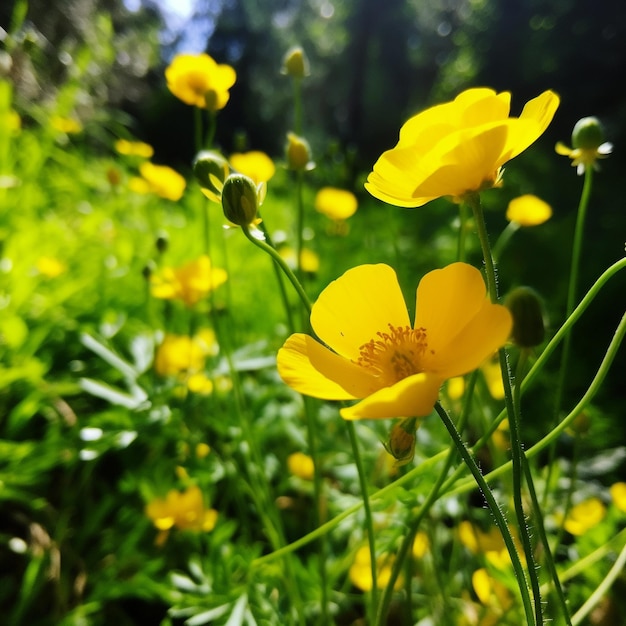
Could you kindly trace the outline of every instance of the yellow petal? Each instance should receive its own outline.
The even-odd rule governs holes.
[[[311,315],[311,324],[318,337],[337,353],[349,359],[358,359],[360,347],[375,337],[377,332],[386,331],[389,324],[399,327],[404,327],[410,324],[404,299],[394,270],[386,264],[362,265],[349,270],[323,290],[313,307]]]
[[[381,419],[397,417],[423,417],[430,414],[438,397],[440,387],[444,379],[429,373],[420,373],[403,379],[391,386],[383,388],[367,397],[357,404],[340,410],[341,415],[345,420],[368,419]]]
[[[375,379],[362,368],[348,360],[332,352],[310,337],[303,334],[295,334],[289,337],[277,354],[277,364],[279,375],[291,387],[302,394],[329,400],[349,400],[364,397],[375,389]]]

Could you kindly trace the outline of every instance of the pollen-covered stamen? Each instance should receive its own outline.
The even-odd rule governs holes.
[[[390,385],[409,376],[422,372],[422,356],[427,349],[427,337],[425,328],[412,329],[408,326],[398,327],[388,324],[389,332],[378,332],[377,337],[362,345],[359,349],[360,355],[356,361],[357,365],[369,370],[380,378],[384,385]]]

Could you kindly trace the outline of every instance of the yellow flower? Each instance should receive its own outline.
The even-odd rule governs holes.
[[[467,194],[496,186],[499,182],[503,165],[529,147],[545,131],[559,104],[559,97],[549,90],[526,104],[519,118],[509,117],[510,92],[498,93],[488,88],[476,88],[463,91],[454,101],[432,107],[408,120],[401,129],[398,144],[379,158],[368,178],[365,187],[373,196],[390,204],[403,207],[417,207],[439,197],[450,196],[457,201]]]
[[[339,411],[344,419],[418,417],[429,415],[438,397],[440,387],[446,379],[471,371],[505,342],[511,331],[511,317],[506,307],[489,303],[480,271],[466,263],[455,263],[425,275],[418,286],[415,322],[412,328],[406,306],[394,269],[384,264],[358,266],[348,271],[322,291],[311,312],[311,324],[320,341],[303,334],[293,334],[278,352],[277,362],[279,374],[288,385],[303,394],[329,400],[362,400],[357,404]]]
[[[226,271],[220,268],[213,268],[208,256],[204,255],[178,268],[167,267],[157,274],[151,276],[152,287],[151,292],[154,297],[164,299],[177,299],[182,301],[188,306],[193,306],[201,299],[226,281],[227,277]]]
[[[363,545],[355,553],[353,562],[349,570],[349,576],[350,580],[354,586],[363,591],[371,591],[373,586],[371,571],[371,559],[370,550],[368,545]],[[377,558],[377,588],[382,589],[386,587],[390,579],[393,563],[395,559],[393,555],[382,556]],[[399,575],[393,589],[400,589],[403,584],[403,577]]]
[[[315,273],[319,270],[320,264],[319,256],[312,250],[308,248],[304,248],[301,250],[300,261],[300,267],[303,272],[311,273]],[[279,253],[292,270],[296,268],[296,254],[292,247],[281,247]]]
[[[65,272],[67,269],[66,265],[61,261],[56,258],[47,256],[42,256],[37,260],[36,267],[37,271],[42,275],[48,278],[54,278]]]
[[[50,120],[51,127],[61,133],[70,134],[76,134],[82,131],[82,124],[78,121],[72,118],[57,116],[53,116]]]
[[[460,541],[468,550],[474,554],[481,554],[494,566],[500,569],[504,569],[510,566],[510,557],[502,536],[499,530],[495,525],[491,527],[485,532],[467,520],[463,520],[458,527],[458,532]],[[521,546],[514,528],[509,528],[518,551],[521,552]],[[523,554],[520,555],[523,561]]]
[[[165,73],[168,88],[174,95],[187,104],[212,111],[223,109],[229,99],[229,90],[236,82],[236,72],[231,66],[224,64],[217,64],[213,58],[203,52],[202,54],[180,54],[174,57],[170,65],[166,68]]]
[[[202,493],[197,486],[191,486],[184,491],[170,490],[164,499],[160,498],[155,499],[148,503],[145,509],[146,515],[152,520],[155,527],[161,531],[168,531],[175,526],[181,530],[186,530],[198,532],[210,532],[214,528],[217,521],[218,514],[216,510],[204,507]]]
[[[606,514],[606,507],[598,497],[591,497],[573,506],[569,512],[565,520],[563,525],[566,531],[573,535],[579,536],[583,534],[600,523],[604,518]]]
[[[611,485],[610,490],[611,497],[613,502],[618,509],[623,512],[626,512],[626,483],[622,482],[618,482]]]
[[[415,559],[422,559],[427,554],[430,549],[430,541],[427,534],[422,531],[418,531],[415,535],[412,547],[412,554]]]
[[[157,373],[162,376],[169,376],[198,371],[204,367],[205,355],[200,344],[188,336],[184,335],[180,335],[167,334],[156,350],[155,359],[155,369]]]
[[[138,141],[131,141],[124,139],[118,139],[114,145],[115,150],[120,154],[128,156],[136,156],[146,158],[151,158],[154,153],[153,147],[146,143]]]
[[[481,371],[490,394],[494,399],[499,400],[503,399],[505,395],[502,377],[502,372],[499,360],[496,358],[485,361],[481,367]]]
[[[551,206],[539,198],[531,194],[526,194],[511,200],[508,206],[506,214],[506,219],[525,227],[539,225],[551,218],[552,212]]]
[[[230,163],[233,169],[239,173],[247,176],[253,180],[257,184],[269,181],[275,175],[275,166],[271,158],[266,153],[259,151],[251,151],[244,153],[236,153],[231,155],[230,159]]]
[[[324,187],[317,192],[314,204],[316,210],[333,220],[344,220],[350,217],[356,212],[358,204],[355,195],[349,191],[332,187]]]
[[[291,474],[304,480],[312,480],[314,476],[314,464],[311,457],[301,452],[296,452],[291,454],[287,458],[287,465],[288,469]]]
[[[475,571],[472,575],[472,585],[479,600],[484,606],[489,606],[500,614],[504,613],[511,607],[513,600],[509,591],[502,583],[495,579],[488,573],[486,569],[482,568]],[[490,623],[497,624],[497,620]]]
[[[288,168],[298,171],[307,171],[311,170],[315,167],[315,163],[311,159],[311,150],[308,141],[302,137],[290,132],[287,136],[286,157]]]
[[[308,58],[300,46],[295,46],[288,50],[283,59],[282,73],[298,80],[310,75],[310,70]]]
[[[131,179],[130,184],[131,189],[138,193],[153,193],[163,198],[173,201],[179,200],[183,195],[186,185],[185,178],[168,166],[156,165],[150,162],[143,162],[140,166],[140,173],[142,178],[136,178]]]

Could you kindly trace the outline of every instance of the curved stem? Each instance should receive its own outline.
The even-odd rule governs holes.
[[[515,222],[509,222],[496,241],[492,249],[492,256],[497,260],[501,257],[502,253],[513,235],[520,227],[519,223]]]
[[[448,415],[439,402],[434,405],[436,411],[442,420],[463,460],[473,476],[476,483],[481,491],[499,529],[510,557],[520,592],[528,626],[535,625],[536,623],[524,570],[512,536],[501,509],[494,497],[489,486],[474,459]]]

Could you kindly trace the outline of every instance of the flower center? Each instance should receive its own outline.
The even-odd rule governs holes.
[[[379,378],[383,386],[389,386],[407,377],[423,371],[422,357],[428,347],[426,330],[422,328],[412,329],[408,326],[398,327],[388,324],[389,332],[377,332],[377,337],[359,347],[360,354],[356,361],[356,364],[370,371]]]

